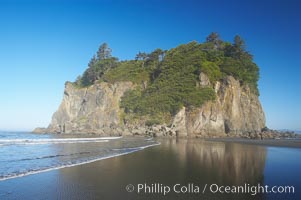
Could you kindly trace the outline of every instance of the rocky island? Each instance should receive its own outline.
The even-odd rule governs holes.
[[[62,102],[58,109],[53,115],[50,125],[45,129],[38,128],[33,132],[70,133],[86,133],[104,135],[141,135],[191,137],[223,137],[227,136],[253,138],[278,138],[278,133],[273,134],[266,128],[264,111],[258,98],[259,94],[257,83],[259,76],[259,68],[253,61],[253,57],[246,49],[245,43],[240,36],[235,36],[233,43],[222,41],[217,33],[211,33],[203,44],[194,41],[169,50],[157,49],[150,53],[139,52],[134,60],[120,61],[111,55],[111,50],[106,43],[102,44],[97,53],[91,60],[86,71],[73,82],[66,82],[64,94]]]

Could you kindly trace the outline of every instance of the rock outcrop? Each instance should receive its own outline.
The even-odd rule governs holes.
[[[53,115],[52,120],[47,130],[48,132],[61,133],[92,133],[110,135],[121,135],[123,131],[121,127],[119,102],[124,93],[135,86],[130,82],[120,82],[113,84],[103,82],[98,84],[95,84],[87,88],[77,88],[72,83],[66,82],[63,100],[57,111]]]
[[[214,84],[214,89],[216,93],[216,100],[204,103],[200,108],[183,108],[174,116],[170,125],[159,125],[151,127],[144,126],[143,122],[135,128],[129,128],[129,123],[125,124],[121,117],[122,111],[120,107],[120,102],[121,98],[126,91],[133,89],[136,86],[130,82],[119,82],[112,84],[104,82],[98,83],[86,88],[78,88],[71,83],[66,83],[63,100],[58,110],[54,114],[51,122],[49,126],[45,131],[59,133],[91,133],[107,135],[125,135],[136,134],[140,135],[147,134],[155,136],[204,137],[222,136],[231,135],[235,136],[248,135],[261,132],[265,125],[265,116],[257,95],[252,93],[248,86],[242,86],[239,81],[230,76],[223,80]],[[210,84],[209,78],[204,73],[200,73],[200,87],[204,87]]]
[[[217,97],[215,101],[207,102],[199,108],[191,110],[186,109],[186,112],[181,111],[178,113],[185,113],[185,124],[181,124],[182,128],[186,128],[188,136],[198,135],[205,136],[222,136],[226,134],[229,135],[240,135],[244,134],[257,133],[261,132],[261,129],[265,127],[265,115],[257,95],[253,94],[247,86],[241,86],[239,82],[229,75],[228,77],[221,82],[216,82],[214,89]]]

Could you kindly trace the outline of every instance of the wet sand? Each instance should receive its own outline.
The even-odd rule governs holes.
[[[211,139],[206,139],[206,141],[226,142],[230,142],[243,144],[258,145],[274,147],[284,147],[297,148],[301,148],[301,138],[299,139],[266,139],[262,140],[252,139],[234,138],[213,138]]]
[[[198,140],[190,140],[162,139],[160,146],[151,147],[141,151],[126,155],[82,165],[8,180],[0,182],[0,199],[20,199],[24,200],[41,199],[83,199],[87,200],[92,199],[134,199],[248,199],[274,199],[261,194],[253,196],[249,194],[237,194],[233,195],[217,194],[213,194],[208,191],[204,194],[200,193],[196,194],[187,193],[183,194],[170,193],[165,196],[162,194],[137,193],[136,188],[137,184],[150,184],[160,183],[171,187],[177,183],[184,185],[191,183],[202,187],[206,184],[210,184],[215,183],[223,185],[241,185],[247,182],[251,184],[264,184],[264,179],[270,177],[264,177],[267,158],[267,147],[256,145],[245,145],[240,143],[228,142],[222,142]],[[300,184],[301,177],[291,170],[287,172],[284,169],[278,168],[286,173],[293,173],[294,184]],[[298,194],[286,196],[276,196],[282,199],[298,199]],[[129,184],[133,184],[135,188],[135,192],[127,192],[125,188]]]

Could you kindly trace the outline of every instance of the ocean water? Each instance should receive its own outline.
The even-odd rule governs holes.
[[[136,137],[125,138],[119,137],[98,137],[78,135],[65,135],[43,134],[43,135],[24,132],[0,132],[0,181],[42,172],[78,165],[130,153],[141,150],[145,148],[159,144],[150,138]]]
[[[5,200],[16,199],[28,200],[37,199],[154,199],[219,199],[266,200],[301,199],[301,148],[273,147],[232,142],[225,142],[209,141],[198,139],[182,139],[168,138],[156,139],[140,137],[121,138],[117,137],[102,138],[74,135],[39,135],[27,133],[1,133],[0,142],[0,198]],[[296,189],[294,193],[279,192],[275,193],[267,192],[260,192],[253,196],[251,192],[239,193],[227,193],[212,192],[208,189],[211,184],[216,184],[220,186],[255,186],[259,184],[270,188],[274,186],[279,187],[292,186]],[[150,187],[160,184],[171,187],[176,184],[186,187],[191,183],[201,188],[208,184],[207,190],[203,193],[195,193],[185,192],[181,193],[171,192],[165,196],[159,192],[137,191],[138,184],[146,184]],[[125,189],[131,183],[136,189],[130,193]],[[110,157],[115,157],[97,162],[92,162]],[[21,177],[19,177],[35,173],[35,175]],[[67,166],[79,165],[72,167]],[[49,171],[44,173],[38,172]]]

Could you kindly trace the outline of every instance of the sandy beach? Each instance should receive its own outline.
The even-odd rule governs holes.
[[[151,193],[143,191],[137,192],[137,184],[160,184],[172,187],[177,184],[187,187],[191,183],[202,188],[206,184],[241,185],[247,182],[251,184],[264,184],[271,176],[264,171],[267,166],[268,155],[267,149],[264,145],[269,145],[273,141],[260,142],[246,141],[224,142],[198,140],[192,140],[160,139],[161,145],[148,148],[144,150],[126,155],[86,164],[8,180],[0,182],[0,199],[21,199],[25,200],[38,199],[274,199],[263,194],[258,194],[254,196],[249,194],[214,194],[209,191],[197,193],[179,193],[171,192],[165,195],[159,192],[153,192]],[[294,141],[275,141],[276,145],[297,147],[301,143]],[[291,177],[291,183],[300,186],[300,175],[294,175],[288,174],[287,177]],[[133,192],[127,192],[126,187],[130,184],[135,187]],[[296,199],[300,193],[290,194],[288,199]],[[284,175],[288,169],[279,169]],[[244,145],[246,144],[261,144],[259,145]],[[278,197],[288,197],[279,195]]]
[[[245,144],[256,145],[268,146],[273,147],[282,147],[297,148],[301,148],[301,139],[270,139],[260,140],[252,139],[234,138],[213,138],[211,139],[205,139],[208,141],[225,142],[229,142]]]

